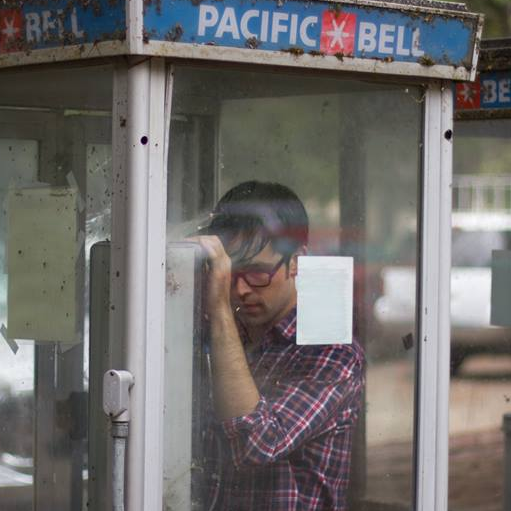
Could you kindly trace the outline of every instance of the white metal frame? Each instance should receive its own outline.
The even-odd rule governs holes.
[[[165,119],[168,114],[162,115],[167,97],[165,64],[164,59],[154,59],[133,60],[116,70],[114,104],[113,151],[114,185],[113,216],[120,215],[112,227],[112,247],[111,280],[113,313],[111,333],[113,339],[123,339],[126,352],[125,368],[134,375],[135,383],[131,392],[132,413],[127,460],[127,510],[132,511],[162,511],[162,453],[163,425],[161,415],[163,400],[164,309],[165,297],[165,233],[167,196],[165,158]]]
[[[452,158],[452,129],[453,105],[452,90],[449,85],[438,82],[429,85],[425,98],[424,139],[422,202],[422,253],[420,282],[419,339],[417,429],[416,445],[417,453],[417,494],[416,507],[418,511],[446,511],[448,502],[448,424],[449,400],[450,319],[451,210]]]
[[[464,67],[455,67],[437,64],[432,66],[427,66],[417,63],[390,62],[359,58],[345,57],[341,61],[334,56],[318,56],[306,54],[300,55],[294,55],[280,51],[252,50],[248,51],[242,48],[219,47],[197,44],[185,44],[177,42],[160,41],[150,40],[144,46],[145,52],[153,55],[223,62],[239,62],[252,64],[273,65],[300,68],[321,69],[348,72],[365,73],[376,75],[387,75],[399,77],[416,77],[459,80],[473,80],[475,76],[475,68],[468,70]]]
[[[140,55],[145,53],[144,49],[145,45],[143,41],[144,21],[143,4],[143,0],[126,0],[126,15],[127,31],[126,38],[128,51],[132,54],[138,54]]]

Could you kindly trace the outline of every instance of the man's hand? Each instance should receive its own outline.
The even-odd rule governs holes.
[[[207,257],[208,267],[208,295],[207,299],[208,313],[211,317],[216,312],[220,312],[224,314],[230,309],[231,267],[231,260],[226,252],[220,239],[216,236],[199,236],[189,239],[192,241],[198,242],[203,249]]]
[[[197,236],[189,240],[198,242],[207,254],[209,267],[208,276],[208,289],[207,304],[211,330],[211,354],[213,378],[213,393],[217,418],[223,420],[249,414],[255,409],[260,398],[259,394],[248,365],[243,345],[240,338],[230,303],[231,281],[231,261],[220,240],[217,236]]]

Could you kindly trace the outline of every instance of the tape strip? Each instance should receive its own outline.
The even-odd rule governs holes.
[[[7,333],[7,328],[3,322],[0,328],[0,332],[11,349],[15,355],[19,349],[19,347],[15,340],[13,339],[8,338]]]
[[[59,342],[58,345],[58,353],[63,354],[75,347],[77,346],[77,343],[63,343]]]
[[[67,181],[70,186],[75,188],[79,191],[80,189],[73,173],[69,172],[66,177]],[[80,193],[78,193],[77,198],[77,204],[78,210],[81,214],[84,211],[85,207],[85,203]]]
[[[80,255],[81,251],[84,246],[86,237],[84,232],[82,231],[81,230],[78,234],[77,239],[77,250],[76,254],[77,258],[77,262],[79,261],[78,256]]]

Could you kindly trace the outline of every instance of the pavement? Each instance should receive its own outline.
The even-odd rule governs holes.
[[[451,379],[450,397],[449,511],[502,511],[504,438],[501,428],[503,413],[511,413],[511,355],[479,355],[466,360],[460,370],[459,375]],[[369,364],[367,375],[367,495],[372,501],[400,504],[409,509],[412,496],[413,417],[414,375],[413,360],[407,359]]]

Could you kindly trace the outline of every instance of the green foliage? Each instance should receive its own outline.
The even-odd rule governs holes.
[[[464,0],[470,11],[483,13],[485,16],[485,21],[483,33],[483,38],[511,37],[511,0]],[[459,2],[463,0],[447,0]]]

